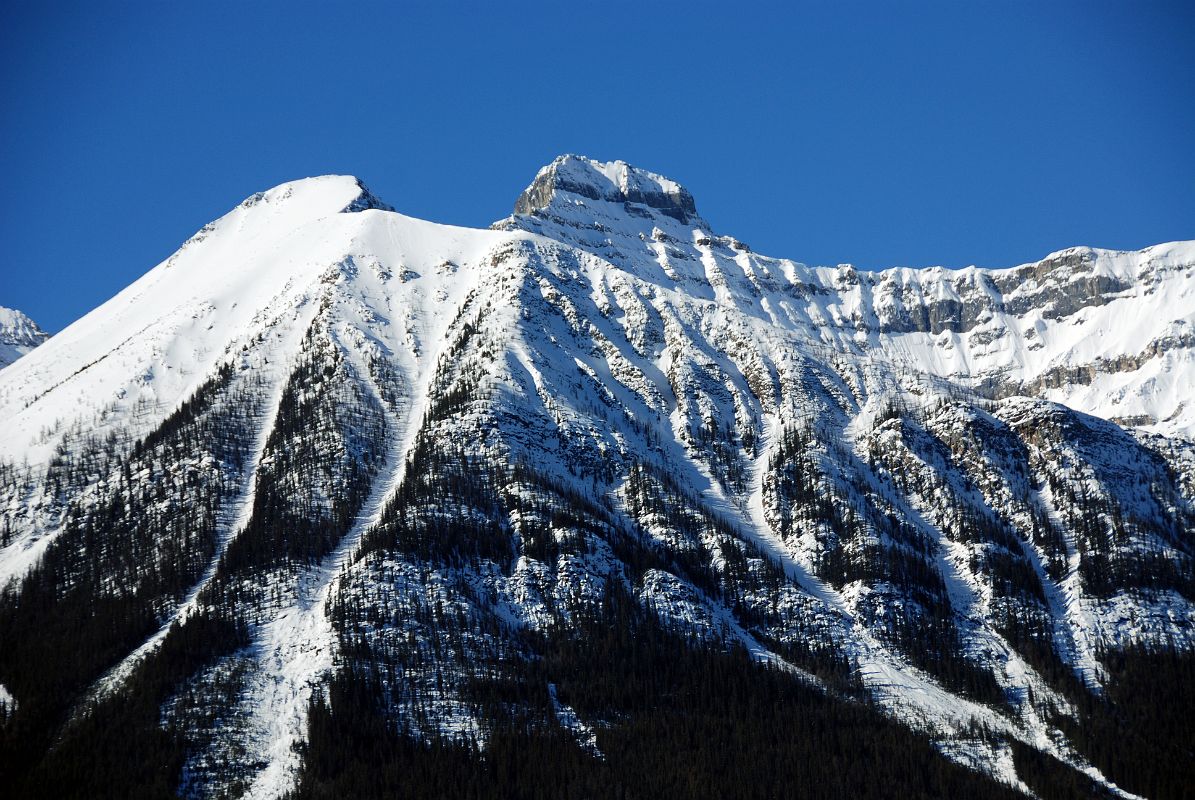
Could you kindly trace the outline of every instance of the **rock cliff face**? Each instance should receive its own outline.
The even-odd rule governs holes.
[[[518,198],[515,205],[515,215],[526,215],[546,211],[562,201],[556,199],[557,194],[623,204],[625,213],[642,216],[644,212],[635,207],[642,206],[662,213],[683,223],[700,222],[692,195],[682,186],[660,175],[636,168],[620,161],[605,163],[577,156],[563,156],[541,170],[532,183]]]
[[[431,224],[396,214],[351,177],[309,178],[256,195],[210,225],[129,288],[0,374],[0,638],[0,778],[25,793],[70,794],[83,780],[114,795],[147,783],[188,796],[411,792],[487,795],[498,780],[568,780],[592,796],[662,793],[765,794],[791,789],[881,796],[911,775],[937,793],[1179,794],[1195,630],[1195,466],[1192,339],[1195,245],[1179,242],[1129,254],[1076,248],[1015,269],[857,271],[766,257],[711,229],[679,183],[628,165],[564,156],[540,171],[509,217],[482,231]],[[728,784],[718,782],[760,763],[788,765]],[[1135,692],[1145,671],[1169,702]]]

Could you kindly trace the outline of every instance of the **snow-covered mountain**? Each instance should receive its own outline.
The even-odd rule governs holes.
[[[46,340],[50,336],[31,319],[21,311],[0,306],[0,368],[6,367]]]
[[[1195,241],[1124,253],[1076,247],[1014,269],[895,269],[874,273],[766,257],[710,227],[682,185],[639,168],[565,155],[540,171],[508,217],[484,231],[434,224],[399,215],[349,176],[298,180],[247,199],[125,290],[0,373],[0,642],[2,778],[52,794],[77,781],[152,781],[181,795],[269,797],[392,786],[363,761],[361,785],[338,749],[370,730],[370,752],[404,753],[464,781],[477,764],[515,763],[521,775],[563,758],[576,782],[606,786],[641,762],[630,756],[692,724],[702,688],[735,676],[742,719],[755,720],[754,694],[779,681],[808,721],[817,702],[836,708],[816,735],[794,720],[791,744],[841,735],[841,721],[877,708],[927,747],[900,751],[942,770],[939,794],[984,776],[989,790],[1169,795],[1176,745],[1157,746],[1173,704],[1144,703],[1126,688],[1143,668],[1169,689],[1188,685],[1195,626]],[[635,791],[672,776],[657,764]]]

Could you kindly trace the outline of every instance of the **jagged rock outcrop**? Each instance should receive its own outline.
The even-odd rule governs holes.
[[[49,334],[44,331],[31,319],[19,310],[0,307],[0,368],[7,366],[49,338]]]

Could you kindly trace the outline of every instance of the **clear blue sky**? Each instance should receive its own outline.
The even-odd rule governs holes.
[[[0,20],[0,304],[20,307],[55,331],[103,301],[173,251],[188,235],[253,192],[305,175],[355,173],[402,213],[476,227],[505,216],[538,167],[563,151],[623,159],[682,181],[717,231],[738,236],[761,252],[816,263],[852,262],[867,269],[893,265],[1010,266],[1076,243],[1126,249],[1195,235],[1195,13],[1190,2],[980,3],[640,3],[403,3],[364,5],[250,2],[3,3]]]

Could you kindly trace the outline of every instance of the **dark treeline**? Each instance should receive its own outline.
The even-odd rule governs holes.
[[[229,478],[243,471],[246,454],[245,414],[254,408],[254,385],[232,388],[233,370],[222,369],[161,425],[162,430],[109,459],[109,478],[93,498],[78,498],[69,506],[63,528],[25,579],[9,584],[0,597],[0,681],[19,698],[16,711],[0,730],[0,786],[20,785],[38,764],[88,687],[157,629],[162,616],[190,589],[215,553],[217,514],[235,482]],[[85,458],[63,453],[58,479],[77,486],[96,465]]]
[[[381,797],[438,798],[614,798],[939,797],[1012,798],[1019,794],[948,761],[925,739],[862,704],[829,696],[778,670],[753,663],[743,651],[696,648],[662,627],[631,600],[610,596],[599,614],[545,643],[542,657],[528,666],[523,676],[526,697],[539,694],[525,714],[509,714],[510,691],[495,693],[489,704],[494,722],[483,751],[468,742],[436,741],[427,743],[402,735],[383,712],[383,698],[367,667],[347,667],[312,705],[304,770],[293,798]],[[571,704],[584,719],[596,721],[599,758],[587,753],[564,728],[543,720],[545,685],[554,681],[561,701]],[[1067,771],[1042,767],[1034,772],[1035,784],[1050,787],[1050,797],[1087,797]]]
[[[1108,673],[1105,697],[1084,694],[1080,699],[1078,720],[1058,720],[1078,749],[1103,771],[1108,778],[1127,790],[1155,800],[1178,800],[1191,797],[1195,787],[1195,654],[1177,651],[1169,647],[1135,647],[1103,653],[1101,659]]]
[[[53,800],[105,798],[132,800],[177,797],[189,736],[177,720],[162,720],[161,705],[198,670],[223,655],[249,645],[249,635],[243,625],[206,612],[191,616],[184,624],[175,624],[159,649],[147,656],[124,684],[110,694],[84,706],[52,747],[4,786],[8,797]],[[236,696],[225,696],[223,702],[231,705]]]

